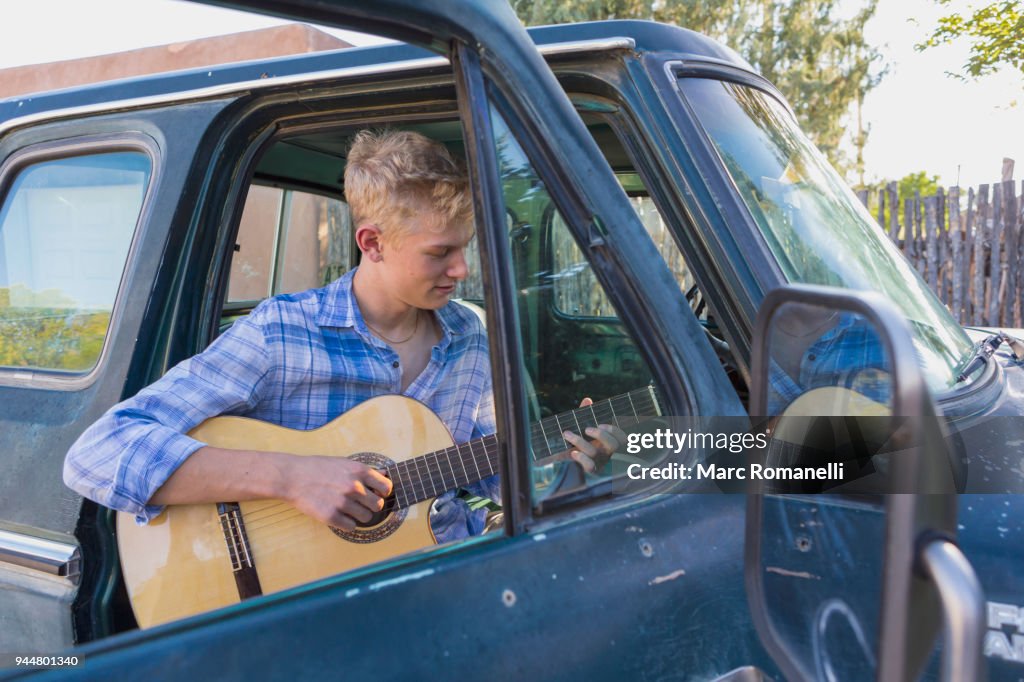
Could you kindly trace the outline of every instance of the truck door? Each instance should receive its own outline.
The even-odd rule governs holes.
[[[202,140],[208,123],[227,103],[220,101],[180,108],[152,106],[143,112],[82,114],[64,110],[0,122],[0,470],[0,483],[0,652],[57,651],[80,639],[109,633],[112,623],[74,614],[77,603],[108,600],[113,583],[110,547],[82,546],[80,538],[112,537],[89,531],[103,516],[62,484],[63,456],[77,436],[109,406],[149,382],[153,360],[168,350],[153,342],[181,309],[179,265],[188,260],[187,238],[196,186],[185,183],[193,168],[203,168]]]
[[[754,337],[752,414],[764,415],[760,425],[771,434],[770,446],[749,464],[765,472],[752,482],[748,506],[746,581],[752,615],[763,643],[788,679],[918,679],[932,654],[939,631],[944,630],[941,667],[944,679],[982,679],[983,600],[977,577],[955,543],[957,493],[965,480],[925,385],[908,328],[891,303],[876,294],[802,285],[776,289],[765,298]]]

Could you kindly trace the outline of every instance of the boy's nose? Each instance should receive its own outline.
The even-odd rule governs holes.
[[[462,280],[468,276],[468,266],[464,254],[461,250],[455,257],[448,270],[447,275],[453,279]]]

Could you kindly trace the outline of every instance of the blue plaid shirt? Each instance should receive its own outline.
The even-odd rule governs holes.
[[[233,325],[202,353],[181,362],[155,383],[114,407],[82,434],[66,456],[64,482],[75,491],[106,506],[136,515],[140,523],[153,519],[164,508],[145,504],[185,459],[204,445],[184,434],[208,418],[222,414],[241,415],[296,429],[318,428],[371,397],[400,393],[401,372],[398,354],[368,331],[352,291],[353,270],[326,287],[267,299]],[[456,444],[495,432],[491,376],[485,331],[476,314],[452,301],[437,312],[443,338],[432,349],[428,365],[403,393],[429,406],[450,429]],[[439,543],[482,532],[487,510],[472,511],[452,490],[437,499],[431,511],[431,526]],[[469,487],[469,492],[498,501],[499,487],[496,475]]]
[[[887,404],[891,402],[891,371],[885,349],[873,327],[852,314],[842,314],[834,327],[823,334],[805,350],[800,359],[799,376],[793,377],[771,360],[768,396],[768,416],[780,415],[790,403],[807,391],[822,387],[842,387],[851,389],[879,403]]]

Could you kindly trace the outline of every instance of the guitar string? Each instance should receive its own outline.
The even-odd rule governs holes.
[[[493,462],[498,453],[497,438],[492,436],[477,440],[483,441],[483,453],[477,454],[473,448],[473,441],[457,445],[396,463],[395,469],[404,464],[408,474],[408,462],[414,462],[417,472],[416,477],[425,496],[420,498],[414,494],[413,499],[401,505],[386,503],[383,513],[388,513],[438,496],[449,490],[475,481],[454,481],[454,485],[447,482],[440,467],[439,452],[448,453],[451,449],[461,456],[460,448],[467,446],[480,480],[496,473]],[[588,409],[594,416],[594,425],[607,422],[604,417],[597,417],[598,410],[604,411],[606,404],[614,424],[621,420],[615,415],[614,404],[616,400],[628,402],[633,413],[629,418],[639,418],[644,415],[643,411],[649,404],[654,411],[658,411],[656,403],[649,389],[644,388],[572,411],[580,431],[587,428],[579,423],[576,412]],[[253,516],[245,519],[248,529],[257,531],[297,516],[302,516],[301,512],[284,501],[263,508],[257,511],[264,511],[279,507],[281,511],[259,517]],[[425,458],[433,455],[437,466],[435,470],[441,475],[435,476]],[[290,511],[295,512],[273,522],[260,524],[265,519],[280,515]],[[422,471],[428,472],[426,478],[430,481],[432,494],[428,494],[423,479]],[[491,473],[484,475],[480,468],[482,461]],[[637,400],[633,400],[633,393],[641,393]],[[465,457],[459,457],[465,471]],[[396,494],[388,497],[388,501],[396,500]],[[546,442],[546,448],[550,451],[550,445]],[[556,415],[553,419],[560,425]],[[647,401],[640,401],[641,396]],[[439,490],[437,483],[442,484]],[[545,419],[538,424],[543,425]]]

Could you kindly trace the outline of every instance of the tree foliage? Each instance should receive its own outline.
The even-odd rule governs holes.
[[[518,15],[527,25],[606,19],[649,19],[673,24],[709,35],[734,49],[780,89],[793,108],[803,128],[835,166],[844,171],[859,170],[860,158],[850,159],[843,152],[843,140],[846,135],[856,149],[863,149],[867,132],[846,123],[851,110],[881,79],[880,53],[864,41],[863,27],[875,11],[878,0],[864,0],[860,10],[851,18],[838,18],[839,0],[511,0]]]
[[[939,175],[929,175],[924,171],[908,174],[898,181],[898,196],[900,201],[919,195],[923,197],[934,196],[937,192],[939,188]]]
[[[940,188],[939,175],[930,175],[923,171],[918,171],[906,175],[897,181],[897,202],[898,210],[897,215],[899,222],[903,222],[903,212],[906,201],[916,196],[925,197],[935,196]],[[869,207],[872,215],[877,215],[877,204],[879,192],[888,188],[888,183],[883,181],[864,187],[868,192]],[[883,217],[881,223],[887,230],[890,223],[891,208],[886,198],[886,203],[883,208]]]
[[[964,70],[968,78],[976,79],[995,72],[1004,67],[1008,66],[1024,73],[1024,3],[1020,0],[1001,0],[973,10],[971,14],[952,13],[939,19],[938,25],[928,40],[916,46],[918,51],[967,38],[970,46],[970,52]],[[950,0],[936,0],[945,6]]]

